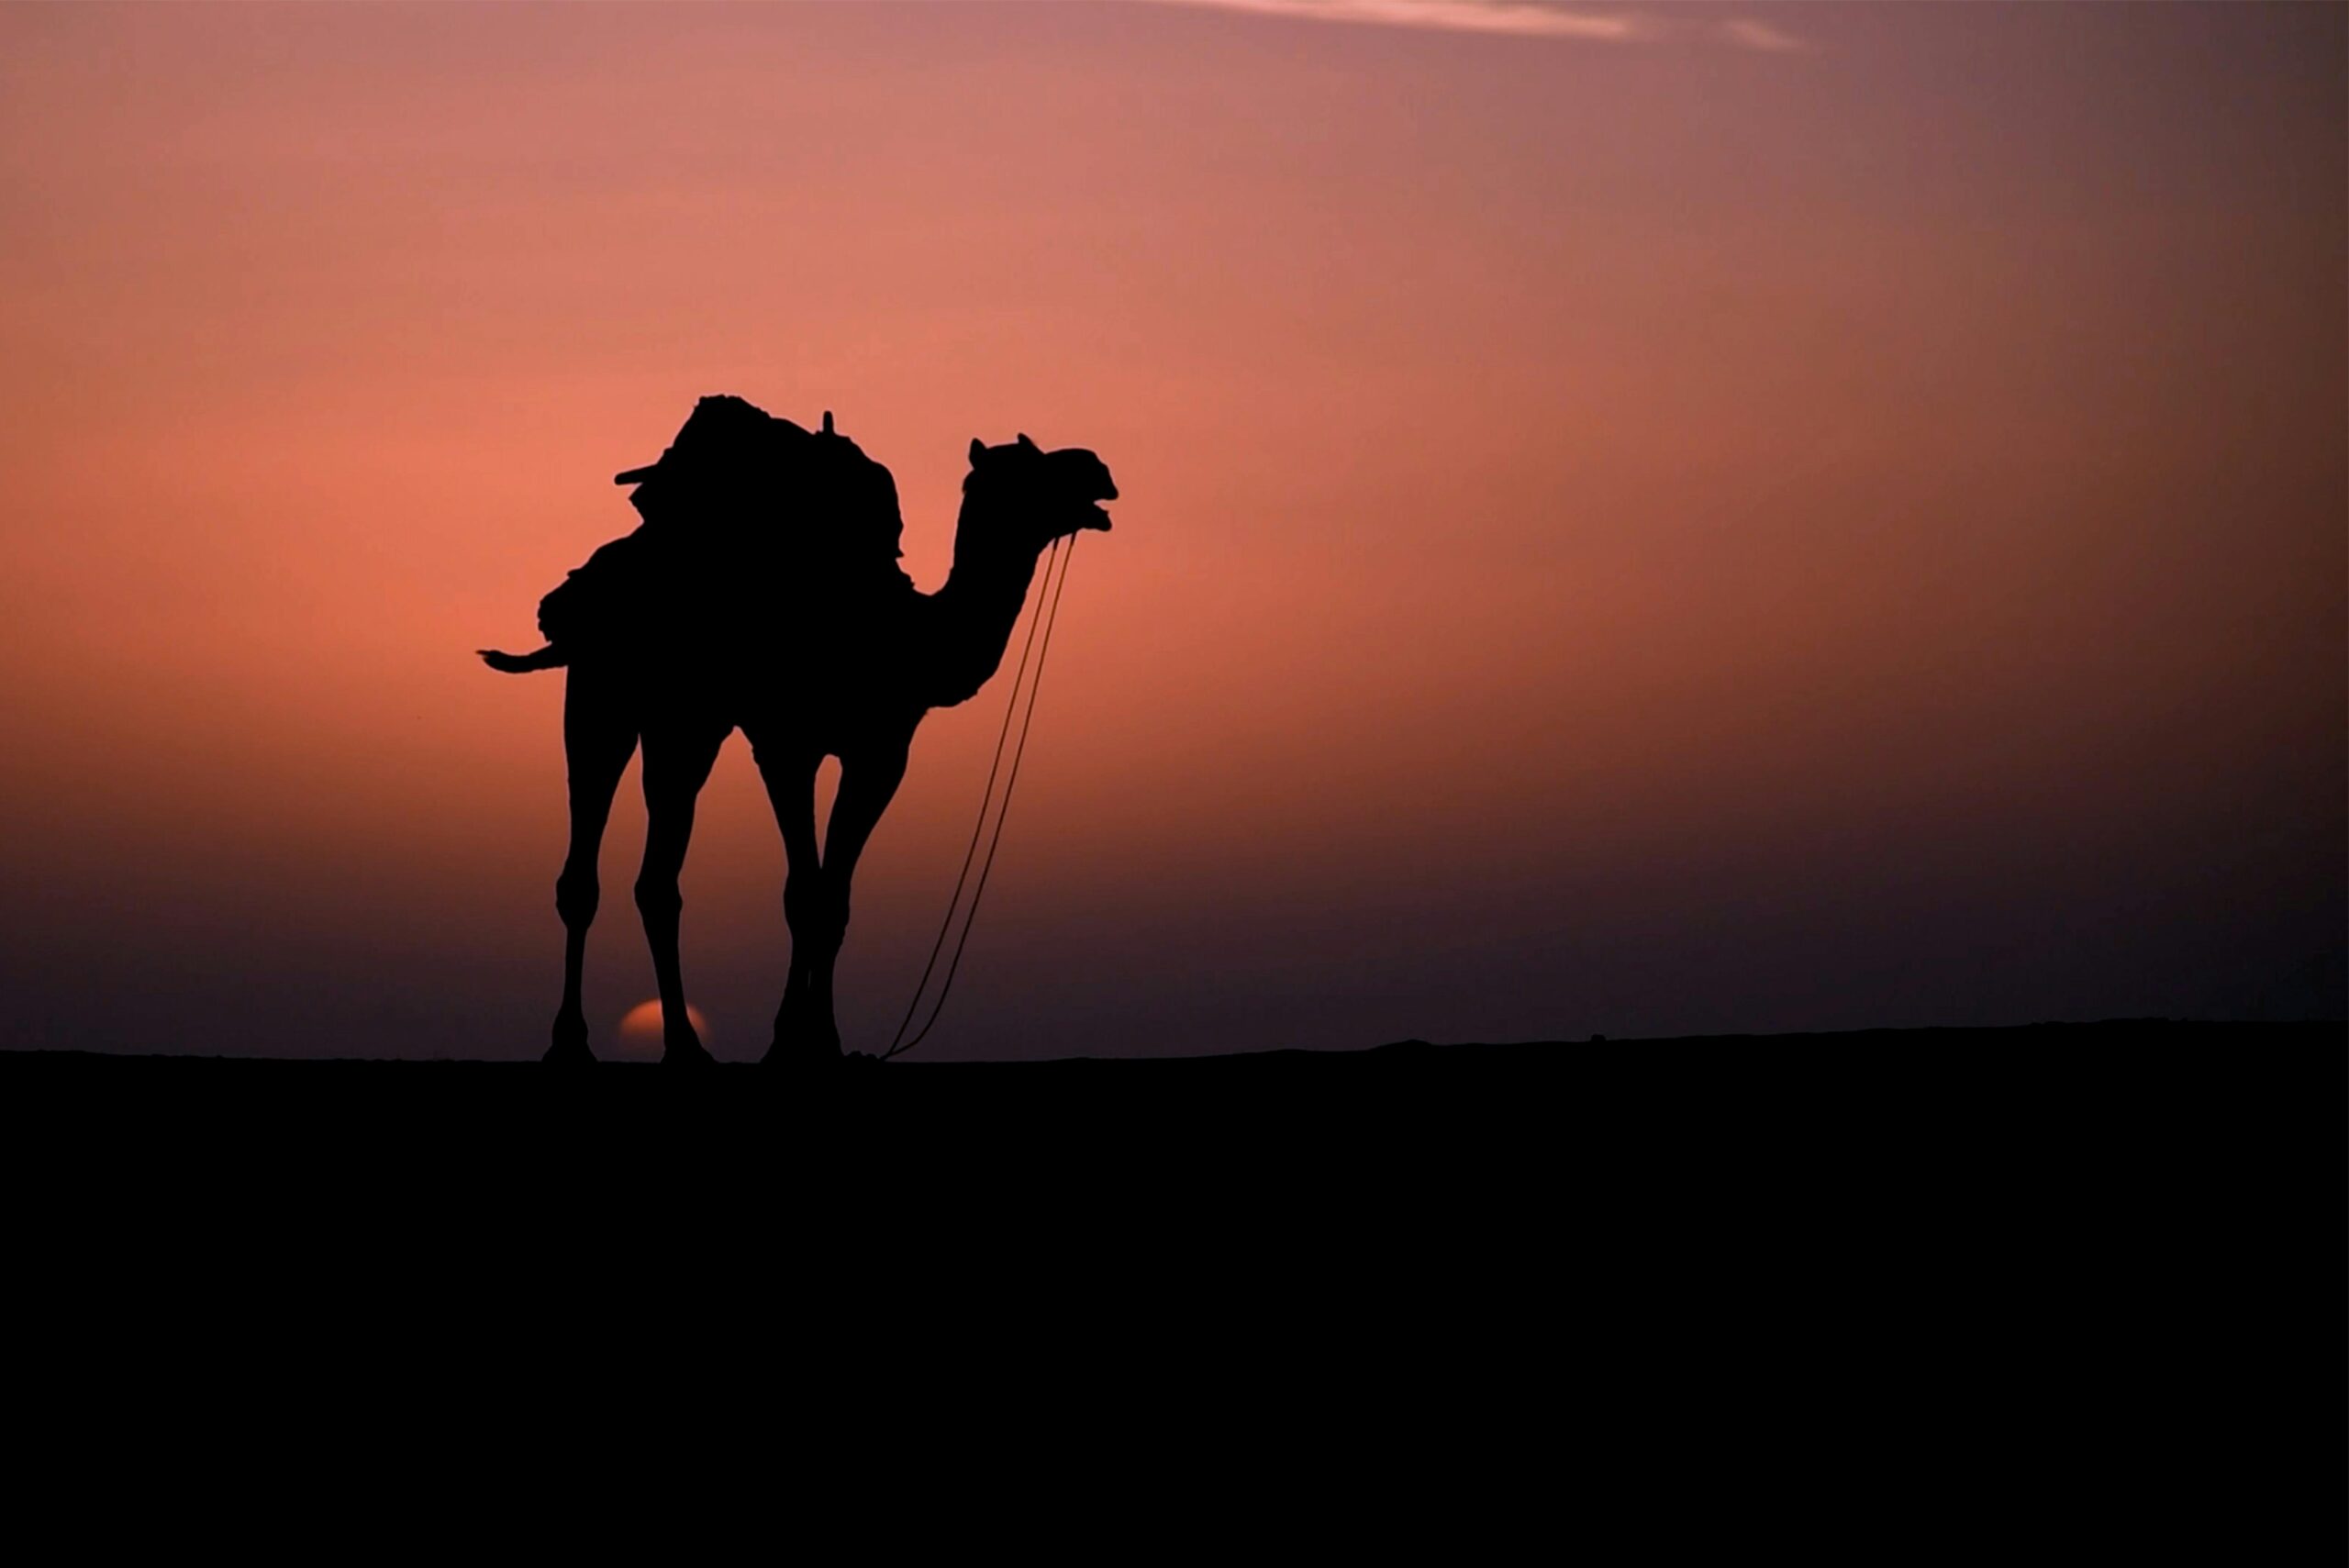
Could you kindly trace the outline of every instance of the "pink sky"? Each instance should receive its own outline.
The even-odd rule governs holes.
[[[2344,15],[2338,7],[1508,7],[1306,5],[0,8],[0,432],[14,518],[0,533],[2,973],[31,1043],[521,1054],[537,1049],[559,971],[551,886],[562,845],[559,677],[492,678],[469,650],[527,643],[537,595],[632,519],[609,474],[656,454],[697,394],[729,390],[807,423],[827,408],[899,478],[911,572],[939,582],[969,438],[1095,447],[1119,480],[1119,528],[1077,561],[1019,802],[941,1053],[981,1055],[2229,1013],[2341,998],[2349,545]],[[907,788],[869,855],[841,978],[844,1029],[886,1033],[951,885],[1003,693],[928,723]],[[686,973],[721,1054],[754,1054],[783,978],[780,846],[740,745],[712,781],[686,881]],[[633,912],[608,899],[590,969],[599,1038],[651,988]],[[615,822],[606,886],[630,880],[641,816]]]

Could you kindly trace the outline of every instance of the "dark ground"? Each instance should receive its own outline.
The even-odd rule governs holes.
[[[2341,1188],[2349,1035],[2342,1024],[2119,1022],[2001,1029],[1439,1046],[1412,1041],[1361,1051],[1012,1063],[868,1062],[810,1078],[740,1063],[685,1073],[619,1062],[566,1073],[531,1062],[316,1061],[0,1051],[0,1142],[22,1149],[59,1142],[90,1183],[140,1185],[165,1169],[194,1186],[248,1173],[289,1202],[381,1190],[391,1201],[423,1202],[515,1182],[621,1204],[690,1193],[709,1207],[772,1192],[829,1194],[813,1214],[892,1201],[925,1213],[987,1194],[1030,1197],[1055,1210],[1219,1209],[1241,1229],[1353,1215],[1382,1193],[1407,1210],[1474,1197],[1471,1218],[1583,1210],[1600,1221],[1701,1193],[1714,1213],[1765,1199],[1808,1207],[1791,1218],[1900,1204],[1918,1213],[2026,1203],[2032,1222],[2066,1203],[2101,1206],[2081,1240],[2167,1205],[2173,1221],[2231,1202],[2246,1226]]]
[[[892,1065],[808,1082],[736,1065],[688,1075],[614,1063],[575,1075],[510,1064],[0,1053],[0,1149],[12,1321],[46,1364],[83,1375],[66,1344],[160,1347],[175,1377],[203,1345],[200,1408],[243,1398],[256,1365],[359,1401],[435,1387],[444,1426],[494,1406],[484,1444],[517,1410],[587,1420],[614,1365],[641,1360],[694,1407],[672,1423],[872,1421],[871,1450],[955,1470],[1004,1448],[1013,1415],[1049,1414],[1067,1462],[1173,1478],[1219,1498],[1330,1458],[1395,1484],[1468,1532],[1495,1506],[1573,1539],[1588,1507],[1637,1513],[1657,1554],[1692,1519],[1831,1560],[1908,1561],[1923,1549],[2107,1557],[2149,1546],[2214,1561],[2343,1558],[2349,1042],[2343,1025],[2125,1022],[2001,1029],[1455,1046],[1141,1062]],[[66,1405],[109,1441],[121,1423],[77,1381]],[[1470,1465],[1483,1492],[1442,1490],[1438,1457]],[[1340,1506],[1365,1524],[1393,1499],[1375,1486]]]
[[[1288,1051],[1144,1060],[1093,1058],[1036,1062],[859,1062],[814,1077],[739,1063],[681,1073],[641,1062],[608,1062],[573,1073],[521,1062],[346,1059],[280,1060],[195,1053],[128,1054],[0,1051],[0,1132],[141,1137],[219,1145],[318,1139],[340,1150],[431,1135],[448,1156],[491,1158],[591,1129],[636,1138],[747,1133],[823,1141],[884,1137],[910,1165],[986,1149],[996,1157],[1042,1158],[1063,1142],[1136,1160],[1159,1144],[1280,1162],[1375,1151],[1385,1166],[1429,1158],[1558,1160],[1598,1150],[1647,1162],[1673,1158],[1693,1173],[1728,1157],[1781,1163],[1870,1151],[1920,1166],[1938,1147],[1957,1165],[1976,1162],[1989,1148],[2086,1160],[2151,1139],[2182,1159],[2210,1141],[2264,1143],[2309,1116],[2337,1132],[2349,1084],[2349,1025],[2128,1020],[2007,1028],[1454,1045],[1406,1041],[1356,1052]]]

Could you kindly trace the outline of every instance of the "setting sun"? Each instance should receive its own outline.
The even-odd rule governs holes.
[[[629,1056],[659,1057],[662,1042],[662,1011],[661,1002],[656,998],[644,1001],[628,1011],[618,1027],[618,1042],[621,1051]],[[686,1007],[687,1018],[706,1046],[712,1042],[713,1036],[707,1018],[699,1007],[689,1003]]]

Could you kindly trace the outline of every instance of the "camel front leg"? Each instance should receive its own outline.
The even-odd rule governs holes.
[[[642,776],[647,809],[647,831],[643,862],[634,890],[653,961],[662,1007],[663,1032],[663,1064],[688,1064],[711,1061],[689,1018],[681,973],[679,934],[682,902],[679,879],[688,849],[697,798],[729,728],[682,726],[661,733],[646,732]]]
[[[812,1038],[805,1024],[810,991],[810,946],[797,935],[820,902],[823,876],[815,822],[815,786],[822,754],[811,748],[767,740],[763,734],[752,734],[754,756],[785,844],[787,865],[784,901],[786,920],[794,934],[786,985],[764,1062],[784,1063],[800,1059],[806,1047],[815,1045],[818,1054],[837,1055],[837,1038],[828,1044]]]
[[[803,921],[794,923],[795,958],[805,942],[808,954],[807,1014],[818,1037],[829,1042],[833,1053],[840,1050],[832,991],[834,968],[849,921],[852,879],[859,858],[903,779],[910,738],[842,755],[841,779],[823,842],[820,900]]]

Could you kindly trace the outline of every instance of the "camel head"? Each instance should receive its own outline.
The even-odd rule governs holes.
[[[1040,550],[1053,540],[1086,529],[1108,531],[1112,525],[1109,517],[1098,503],[1117,499],[1118,490],[1105,464],[1092,450],[1077,448],[1045,450],[1022,433],[1013,444],[989,447],[974,438],[969,450],[971,471],[964,483],[964,526],[979,521],[996,538]]]

